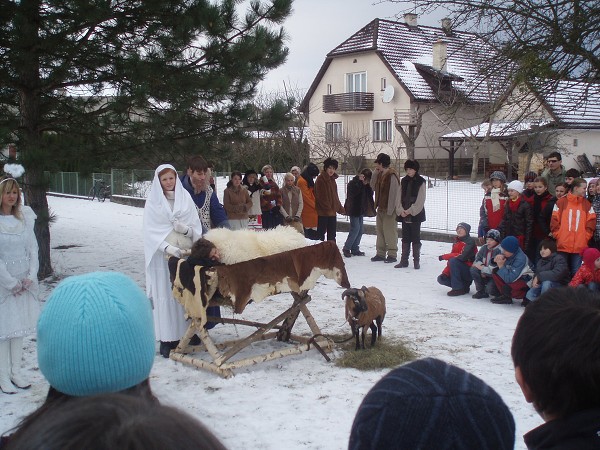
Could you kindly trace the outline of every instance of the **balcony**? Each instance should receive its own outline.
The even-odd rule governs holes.
[[[374,94],[365,92],[352,92],[348,93],[327,95],[323,95],[323,112],[328,113],[372,111],[374,107]]]

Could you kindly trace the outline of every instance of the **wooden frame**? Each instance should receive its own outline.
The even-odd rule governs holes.
[[[245,367],[288,356],[302,353],[311,349],[311,343],[328,361],[330,360],[326,353],[332,351],[332,342],[323,336],[307,305],[311,300],[307,290],[299,293],[290,292],[294,302],[289,308],[267,323],[256,322],[239,319],[208,317],[210,322],[228,323],[258,328],[255,332],[244,338],[220,343],[215,343],[206,329],[202,326],[197,318],[191,318],[188,329],[182,338],[177,348],[171,351],[170,358],[176,361],[201,369],[208,370],[226,378],[232,377],[234,369]],[[286,342],[295,341],[295,344],[290,343],[290,347],[236,360],[231,360],[234,356],[255,342],[272,338]],[[293,334],[292,330],[301,312],[312,333],[310,337]],[[202,359],[189,355],[198,351],[204,351],[208,353],[210,360]],[[188,344],[194,334],[198,335],[201,341],[201,345],[193,346]]]

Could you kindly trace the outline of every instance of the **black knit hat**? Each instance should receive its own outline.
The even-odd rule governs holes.
[[[379,381],[368,393],[361,404],[355,417],[350,436],[349,450],[369,448],[394,449],[514,449],[515,425],[511,412],[498,394],[482,380],[459,368],[433,358],[428,358],[407,364],[392,371]]]
[[[417,173],[419,170],[420,166],[417,160],[410,160],[410,159],[405,161],[404,166],[405,171],[408,169],[414,169]]]
[[[539,175],[535,172],[532,171],[528,172],[527,172],[524,177],[524,181],[525,183],[529,182],[533,182],[538,176]]]

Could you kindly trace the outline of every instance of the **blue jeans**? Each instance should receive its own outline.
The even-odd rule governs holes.
[[[565,259],[567,261],[571,276],[574,276],[577,271],[582,263],[582,257],[579,253],[575,253],[559,252]]]
[[[579,289],[588,289],[591,291],[596,292],[600,292],[600,284],[595,282],[591,282],[588,284],[582,284],[576,287]]]
[[[470,271],[470,267],[463,261],[455,257],[449,260],[449,264],[451,276],[451,286],[453,290],[468,290],[473,280]]]
[[[363,233],[363,216],[349,216],[350,220],[350,228],[347,239],[342,249],[352,252],[350,253],[356,253],[360,251],[360,244]]]
[[[552,288],[559,287],[563,284],[553,281],[548,280],[543,282],[537,287],[531,287],[527,293],[526,298],[531,301],[535,300],[542,294]]]

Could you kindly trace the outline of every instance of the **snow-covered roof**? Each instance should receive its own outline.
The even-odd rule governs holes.
[[[466,100],[475,103],[485,103],[490,101],[490,96],[495,97],[502,93],[503,88],[499,86],[490,88],[494,80],[486,79],[479,74],[477,60],[493,51],[473,34],[457,31],[447,33],[441,28],[425,26],[410,26],[405,23],[379,19],[375,19],[327,54],[327,58],[309,90],[303,103],[308,101],[333,58],[345,55],[371,51],[378,52],[397,79],[417,101],[435,101],[438,97],[425,77],[423,67],[430,68],[429,72],[436,71],[433,67],[433,44],[440,40],[447,42],[447,51],[446,72],[439,72],[440,76],[449,76],[452,80],[452,87],[460,92]]]
[[[571,128],[600,128],[600,84],[574,81],[558,81],[547,85],[545,88],[540,89],[539,94],[541,98],[557,120],[560,126]]]
[[[508,122],[499,122],[493,123],[487,122],[454,132],[443,135],[440,139],[445,140],[480,139],[487,137],[496,140],[526,133],[536,128],[540,128],[549,125],[550,121],[525,121],[516,123]]]

